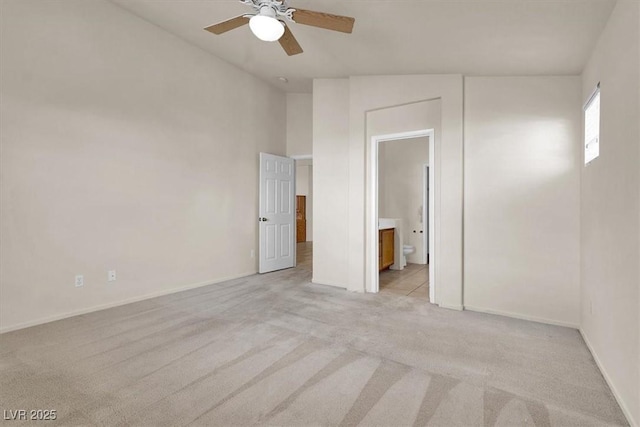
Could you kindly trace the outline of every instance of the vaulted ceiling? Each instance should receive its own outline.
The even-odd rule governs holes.
[[[291,29],[304,50],[303,54],[288,57],[278,43],[263,42],[257,39],[246,25],[222,35],[214,35],[202,29],[207,26],[249,12],[250,8],[235,0],[111,0],[124,8],[143,18],[288,92],[311,92],[312,78],[331,78],[358,75],[459,73],[469,75],[575,75],[580,74],[615,4],[615,0],[288,0],[290,6],[355,17],[354,33],[350,35],[292,23]],[[287,77],[289,84],[278,81],[279,76]]]

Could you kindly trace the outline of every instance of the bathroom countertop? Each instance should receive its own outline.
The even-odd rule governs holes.
[[[394,218],[379,218],[378,223],[378,229],[381,230],[386,229],[397,228],[397,226],[398,220]]]

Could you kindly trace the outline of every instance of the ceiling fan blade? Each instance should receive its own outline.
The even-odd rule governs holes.
[[[355,22],[354,18],[307,10],[296,8],[293,14],[293,18],[294,22],[301,24],[313,26],[330,30],[347,33],[351,33]]]
[[[249,18],[242,16],[237,16],[237,17],[227,20],[205,28],[209,32],[219,35],[249,23]]]
[[[288,26],[285,26],[285,31],[283,35],[279,40],[280,44],[287,54],[287,55],[291,56],[299,54],[303,52],[303,50],[293,35]]]

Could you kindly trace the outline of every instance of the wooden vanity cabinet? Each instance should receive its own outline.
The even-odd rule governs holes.
[[[395,229],[387,229],[379,230],[379,271],[389,268],[394,262],[394,251]]]

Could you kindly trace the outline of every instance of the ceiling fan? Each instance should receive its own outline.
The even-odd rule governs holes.
[[[255,36],[264,41],[278,41],[282,47],[289,56],[300,54],[303,50],[291,32],[287,24],[292,22],[345,33],[351,33],[355,22],[354,18],[307,10],[290,8],[285,0],[240,0],[240,2],[253,8],[253,12],[236,17],[205,28],[205,30],[218,35],[242,26],[248,24]]]

